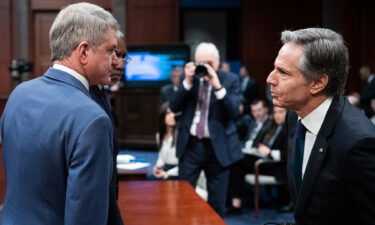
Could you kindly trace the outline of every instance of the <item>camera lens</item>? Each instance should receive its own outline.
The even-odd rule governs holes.
[[[205,64],[201,62],[197,63],[196,64],[195,75],[199,77],[202,77],[208,74],[207,68],[203,65]]]

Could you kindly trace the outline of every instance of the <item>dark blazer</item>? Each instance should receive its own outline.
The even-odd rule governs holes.
[[[253,142],[253,146],[251,147],[257,147],[259,143],[262,143],[262,141],[267,132],[269,131],[272,125],[272,118],[267,118],[264,122],[260,130],[255,138]],[[248,132],[247,137],[249,137],[252,130],[249,129]],[[243,145],[245,144],[247,140],[246,139],[244,143],[243,141]],[[253,128],[254,130],[254,127]]]
[[[228,166],[243,157],[234,121],[239,115],[240,93],[240,89],[238,76],[232,73],[227,73],[222,71],[218,71],[218,76],[221,83],[227,92],[224,98],[218,101],[212,90],[210,100],[208,120],[208,126],[212,145],[217,158],[220,164],[225,167]],[[180,120],[179,131],[176,144],[176,154],[178,158],[181,158],[185,151],[188,144],[190,133],[190,129],[195,112],[198,98],[199,84],[199,79],[195,78],[193,81],[193,87],[188,92],[183,86],[182,82],[185,78],[182,78],[181,84],[173,98],[170,105],[172,111],[177,112],[182,111],[183,113]]]
[[[173,88],[173,84],[167,84],[163,86],[162,86],[160,90],[159,103],[160,104],[162,104],[166,102],[170,102],[170,101],[175,93],[176,93]]]
[[[1,120],[1,132],[3,139],[3,157],[7,182],[7,190],[4,207],[0,213],[0,224],[35,225],[86,225],[102,225],[107,222],[109,193],[108,188],[111,180],[112,164],[112,125],[108,116],[90,97],[89,92],[80,81],[65,72],[51,68],[42,76],[18,85],[9,98]]]
[[[375,224],[375,126],[356,108],[349,103],[345,97],[333,100],[318,134],[307,165],[299,194],[297,193],[291,163],[294,159],[295,144],[294,137],[297,116],[294,112],[289,114],[287,120],[288,144],[288,176],[291,193],[295,208],[295,217],[297,224],[318,225],[333,224],[348,225]]]
[[[100,90],[98,86],[91,86],[89,91],[92,99],[100,105],[100,106],[107,114],[111,119],[113,127],[113,152],[112,150],[113,158],[112,177],[110,185],[109,194],[109,208],[107,225],[121,225],[123,224],[120,211],[118,207],[117,201],[118,187],[117,162],[117,157],[119,150],[116,128],[115,123],[115,117],[111,108],[109,100],[105,90]]]
[[[372,79],[372,80],[363,91],[360,100],[361,107],[364,109],[367,116],[370,117],[375,113],[372,109],[371,106],[371,99],[375,99],[375,78]]]
[[[258,99],[258,86],[256,82],[253,78],[249,77],[249,80],[246,85],[244,90],[241,90],[243,97],[243,101],[244,105],[249,106],[254,100]],[[240,82],[244,82],[243,80]]]

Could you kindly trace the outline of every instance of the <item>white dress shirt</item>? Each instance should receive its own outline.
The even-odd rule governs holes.
[[[177,166],[167,171],[167,174],[170,176],[178,176],[178,159],[176,156],[176,147],[174,144],[172,147],[173,137],[174,136],[171,136],[165,140],[163,140],[161,149],[160,150],[156,164],[157,166],[162,167],[166,165],[166,164],[171,165],[175,165]]]
[[[210,100],[212,87],[210,84],[208,87],[208,94],[207,98],[208,98],[206,113],[205,126],[204,136],[202,137],[209,138],[210,136],[208,126],[208,119]],[[196,136],[196,129],[200,119],[200,113],[201,113],[198,106],[198,101],[191,127],[190,128],[190,134],[194,136]],[[219,100],[223,99],[226,94],[226,91],[224,87],[223,88],[219,90],[214,92],[215,95],[217,100]],[[188,91],[192,88],[193,85],[192,84],[188,84],[184,79],[183,84],[184,88]],[[200,85],[202,85],[204,79],[202,78],[200,78]]]
[[[332,102],[333,98],[329,97],[331,98],[328,98],[320,105],[306,116],[302,119],[298,117],[307,130],[306,132],[305,141],[303,160],[302,171],[302,177],[303,177],[309,158],[316,139],[318,133],[326,116],[328,110]]]
[[[78,80],[84,85],[87,90],[89,90],[89,84],[86,78],[76,71],[70,68],[60,64],[54,64],[53,67],[55,69],[57,69],[65,72],[76,78]]]

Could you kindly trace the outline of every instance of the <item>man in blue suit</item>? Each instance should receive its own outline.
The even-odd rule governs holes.
[[[228,166],[235,162],[243,157],[234,121],[239,116],[240,94],[240,89],[239,78],[235,74],[219,71],[218,70],[220,60],[218,51],[215,45],[211,43],[202,43],[197,46],[195,54],[195,62],[190,62],[185,65],[184,74],[179,88],[171,102],[170,108],[175,112],[182,111],[182,116],[180,120],[176,145],[176,153],[179,160],[179,175],[180,179],[189,181],[194,187],[201,171],[204,170],[207,179],[208,199],[208,203],[221,215],[223,215],[225,204],[229,174]],[[200,64],[198,67],[196,63]]]
[[[292,110],[287,119],[286,128],[288,135],[288,180],[294,207],[294,212],[296,224],[311,225],[330,225],[334,224],[347,225],[375,224],[375,127],[364,114],[351,104],[342,96],[347,78],[349,63],[348,50],[345,45],[342,36],[328,29],[316,28],[310,28],[294,31],[283,31],[281,37],[283,44],[274,63],[274,70],[269,74],[267,81],[271,86],[271,91],[274,105]]]
[[[111,70],[118,62],[115,52],[118,24],[111,14],[100,7],[87,3],[76,3],[68,6],[60,11],[53,23],[50,32],[50,45],[54,64],[43,76],[21,84],[13,91],[6,105],[1,122],[1,131],[3,139],[3,154],[7,186],[4,208],[0,214],[0,224],[13,225],[57,225],[62,224],[81,225],[106,224],[108,215],[109,187],[112,170],[112,140],[113,130],[110,118],[103,109],[91,99],[88,90],[90,85],[110,83]]]

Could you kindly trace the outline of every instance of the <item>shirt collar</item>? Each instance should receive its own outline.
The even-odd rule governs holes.
[[[316,136],[318,133],[321,127],[329,108],[332,102],[333,98],[329,97],[321,104],[304,118],[302,120],[300,116],[298,116],[298,119],[301,119],[302,124],[306,127],[307,130]]]
[[[89,84],[86,78],[76,71],[70,68],[60,64],[56,64],[56,62],[53,66],[53,68],[63,71],[69,74],[74,77],[78,80],[84,85],[87,90],[89,90]]]
[[[370,84],[371,83],[374,78],[375,80],[375,74],[371,74],[368,78],[367,83]]]

